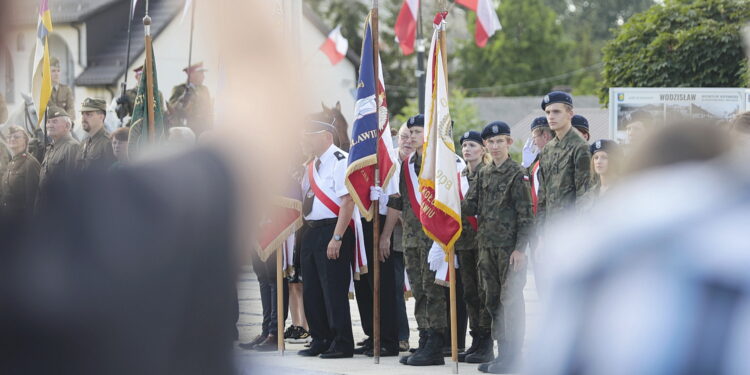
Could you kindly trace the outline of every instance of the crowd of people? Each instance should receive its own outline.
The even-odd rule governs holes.
[[[5,131],[0,134],[0,162],[0,215],[15,217],[30,216],[46,198],[49,181],[55,177],[73,176],[91,169],[109,169],[122,167],[141,151],[132,140],[141,136],[141,128],[130,124],[138,94],[138,87],[126,91],[125,95],[116,100],[117,106],[113,112],[104,99],[91,97],[85,99],[80,103],[81,127],[86,136],[79,140],[74,130],[76,109],[74,93],[71,87],[60,83],[60,60],[52,56],[51,65],[52,94],[43,120],[43,128],[9,123]],[[211,125],[211,99],[207,88],[203,85],[205,70],[200,62],[184,69],[189,81],[175,87],[166,108],[165,115],[169,130],[161,146],[183,149],[196,144],[197,137],[207,133]],[[136,82],[140,82],[143,71],[143,65],[134,69]],[[162,94],[158,93],[157,103],[163,103]],[[108,119],[113,113],[117,113],[117,119]],[[112,129],[112,122],[118,125]]]
[[[524,146],[521,162],[510,157],[514,141],[509,124],[499,120],[461,135],[461,169],[463,231],[455,246],[458,259],[459,361],[479,364],[478,370],[489,373],[515,372],[520,368],[525,334],[525,312],[524,291],[528,261],[532,262],[540,297],[549,292],[549,263],[544,248],[547,226],[559,216],[569,213],[587,214],[617,185],[635,148],[655,125],[647,113],[634,113],[626,120],[630,143],[624,146],[606,138],[589,142],[589,120],[575,113],[572,95],[557,90],[544,96],[540,104],[544,114],[530,122],[531,137]],[[284,284],[294,291],[288,307],[293,313],[292,325],[283,333],[288,342],[309,342],[299,355],[326,358],[347,358],[357,354],[374,355],[372,325],[372,280],[367,273],[352,282],[366,340],[354,344],[349,303],[352,256],[356,256],[357,228],[347,225],[358,214],[345,183],[347,152],[339,147],[335,128],[328,122],[311,119],[302,139],[303,151],[308,160],[296,176],[303,196],[304,225],[286,244],[294,249],[295,270]],[[379,248],[372,249],[373,223],[360,219],[369,264],[381,261],[381,356],[397,356],[400,352],[411,351],[399,359],[402,364],[417,366],[441,365],[450,351],[450,323],[448,289],[436,281],[436,269],[429,264],[435,246],[422,229],[417,178],[421,167],[424,136],[424,116],[414,115],[397,130],[399,167],[387,187],[373,188],[370,199],[380,201],[381,229]],[[240,345],[245,349],[264,351],[277,350],[274,259],[264,262],[256,256],[253,263],[259,278],[264,311],[263,330],[254,340]],[[406,284],[415,299],[414,313],[419,334],[418,347],[409,349],[409,330],[403,292]],[[467,325],[472,341],[468,347],[464,341]]]

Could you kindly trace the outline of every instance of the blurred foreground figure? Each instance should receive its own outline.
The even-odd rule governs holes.
[[[550,239],[557,247],[550,255],[552,283],[538,337],[528,357],[527,373],[549,375],[564,374],[749,374],[750,365],[746,350],[750,345],[750,249],[746,233],[750,217],[750,174],[747,145],[725,154],[731,142],[718,127],[695,124],[683,124],[665,128],[643,143],[633,167],[638,173],[609,193],[585,217],[569,221]]]

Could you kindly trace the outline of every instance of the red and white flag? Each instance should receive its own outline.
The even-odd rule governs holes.
[[[452,123],[449,110],[448,82],[444,33],[446,11],[435,16],[435,29],[430,49],[425,93],[431,99],[425,106],[425,139],[421,172],[419,176],[419,189],[422,197],[420,218],[424,232],[448,253],[462,232],[460,189],[454,142],[452,136]]]
[[[501,25],[492,0],[457,0],[457,3],[477,12],[477,20],[475,28],[475,42],[480,47],[484,47],[491,36],[498,30],[502,29]]]
[[[332,65],[335,65],[339,62],[346,56],[348,49],[348,42],[341,33],[341,27],[338,26],[330,32],[325,42],[321,45],[320,50],[327,55]]]
[[[419,0],[404,0],[403,4],[394,27],[396,38],[404,55],[408,55],[414,52],[414,48],[416,37],[417,21],[419,2]]]

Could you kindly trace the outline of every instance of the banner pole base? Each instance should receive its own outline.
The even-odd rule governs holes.
[[[459,372],[459,366],[458,362],[454,362],[453,373],[454,374],[458,374]]]

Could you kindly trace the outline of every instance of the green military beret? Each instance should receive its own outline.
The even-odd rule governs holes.
[[[90,98],[86,98],[82,104],[81,112],[100,111],[107,112],[107,106],[106,101],[102,99]]]
[[[56,57],[51,57],[50,60],[50,65],[51,67],[55,67],[60,68],[60,60]]]
[[[53,105],[49,105],[51,106],[48,106],[47,119],[51,119],[59,117],[70,117],[68,113],[63,109],[59,107]]]

